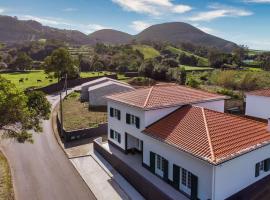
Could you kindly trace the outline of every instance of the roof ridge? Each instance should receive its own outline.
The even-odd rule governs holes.
[[[207,137],[209,145],[211,156],[211,160],[214,162],[216,162],[215,153],[214,155],[213,147],[209,131],[208,126],[207,120],[206,118],[205,111],[203,107],[201,107],[203,117],[206,130]]]
[[[145,108],[146,107],[149,100],[151,94],[154,87],[153,85],[150,89],[146,99],[143,106]]]

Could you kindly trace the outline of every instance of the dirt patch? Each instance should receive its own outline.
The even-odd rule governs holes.
[[[15,199],[13,190],[12,179],[10,169],[7,160],[0,150],[0,200],[13,200]]]

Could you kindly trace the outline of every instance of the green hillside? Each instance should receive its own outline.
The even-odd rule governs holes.
[[[196,57],[199,61],[199,65],[202,66],[209,66],[209,63],[207,58],[204,58],[191,53],[178,48],[172,47],[173,46],[168,46],[166,49],[170,51],[175,54],[181,54],[183,53],[189,56],[193,56],[192,55]]]
[[[147,59],[156,57],[160,55],[160,54],[157,50],[150,46],[146,45],[133,45],[133,49],[136,50],[140,51],[144,56],[144,59]]]

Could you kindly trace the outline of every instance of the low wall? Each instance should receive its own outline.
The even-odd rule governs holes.
[[[57,118],[57,125],[58,131],[61,137],[67,142],[80,139],[96,137],[100,137],[106,135],[107,133],[107,123],[101,124],[98,125],[98,127],[85,129],[76,130],[70,131],[66,131],[64,128],[61,136],[61,123],[58,117]]]
[[[111,75],[101,76],[95,77],[81,78],[69,80],[67,82],[68,88],[70,88],[81,85],[82,84],[99,78],[104,77],[108,77],[113,79],[117,79],[117,75],[115,74]],[[51,84],[51,85],[36,89],[37,90],[44,92],[46,94],[52,94],[58,92],[63,89],[64,85],[64,81],[61,81],[58,83]]]
[[[145,199],[166,200],[171,200],[171,198],[164,193],[158,188],[146,179],[140,174],[130,167],[125,163],[102,147],[100,144],[101,140],[101,138],[97,138],[99,139],[94,140],[94,150],[95,150],[101,155],[129,182]]]

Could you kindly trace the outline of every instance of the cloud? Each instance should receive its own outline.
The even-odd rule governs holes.
[[[249,16],[254,14],[250,11],[244,9],[232,7],[223,6],[221,5],[215,4],[208,7],[211,9],[211,10],[203,12],[200,12],[193,16],[188,19],[188,20],[193,21],[211,21],[218,18],[229,17],[236,17]]]
[[[244,2],[251,3],[270,3],[270,0],[244,0]]]
[[[199,25],[201,24],[191,24],[204,32],[208,33],[209,34],[216,34],[216,31],[214,29],[204,26]]]
[[[4,8],[0,8],[0,14],[4,13],[5,11],[5,9]]]
[[[67,12],[71,12],[78,11],[78,9],[76,8],[66,8],[61,11]]]
[[[131,28],[138,32],[139,32],[147,28],[152,25],[152,24],[142,21],[133,21],[131,25],[130,26]]]
[[[80,25],[81,27],[81,31],[88,34],[99,30],[105,29],[109,29],[111,27],[106,27],[102,25],[98,24],[87,24],[89,25],[84,26],[86,25]]]
[[[125,10],[134,12],[139,13],[151,15],[158,16],[166,14],[175,13],[185,13],[193,9],[192,8],[192,7],[188,5],[180,4],[176,4],[172,3],[172,0],[113,0],[111,1],[117,4]]]
[[[22,20],[33,20],[41,23],[41,24],[50,26],[51,25],[55,26],[60,25],[64,25],[68,26],[72,25],[68,23],[62,20],[63,19],[48,17],[40,17],[29,15],[18,15],[18,18]]]

